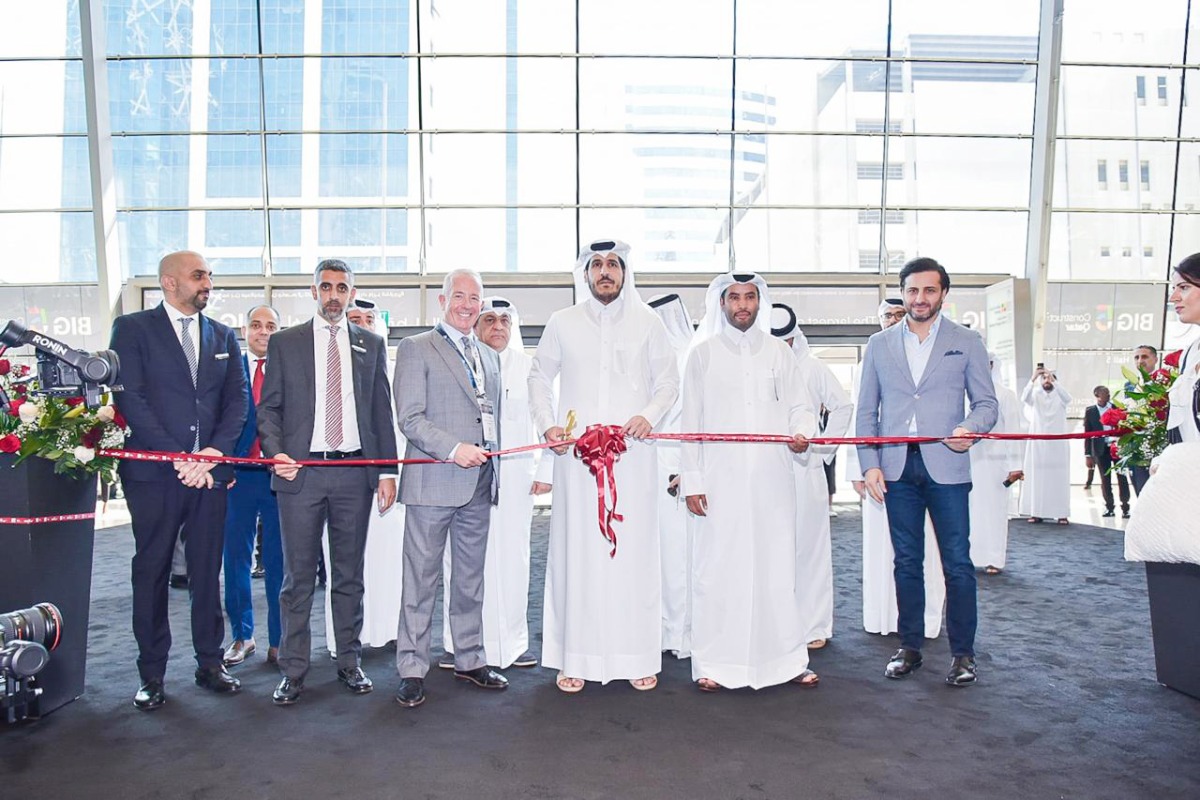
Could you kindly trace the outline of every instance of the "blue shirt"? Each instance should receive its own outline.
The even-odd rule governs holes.
[[[907,318],[903,323],[901,335],[906,357],[912,378],[914,386],[918,385],[930,359],[940,326],[941,317],[940,312],[932,323],[928,335],[922,343],[917,334],[911,330]],[[909,423],[909,435],[917,435],[916,417],[915,412]]]

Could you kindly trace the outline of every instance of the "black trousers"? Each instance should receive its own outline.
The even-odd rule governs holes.
[[[1139,495],[1148,481],[1150,476],[1148,466],[1133,466],[1131,472],[1132,483],[1135,494]]]
[[[125,481],[124,485],[135,542],[135,553],[132,560],[133,628],[139,651],[137,663],[142,681],[163,679],[172,640],[168,617],[168,583],[175,546],[181,530],[185,532],[185,548],[191,605],[191,630],[196,660],[201,667],[218,667],[222,663],[224,628],[220,586],[227,490],[223,484],[210,489],[189,489],[177,480],[164,481]]]
[[[1115,505],[1113,496],[1111,467],[1113,463],[1112,456],[1106,444],[1095,448],[1094,456],[1100,477],[1103,500],[1107,511],[1113,511]],[[1130,494],[1128,480],[1123,472],[1116,473],[1120,501],[1123,512],[1129,512]]]

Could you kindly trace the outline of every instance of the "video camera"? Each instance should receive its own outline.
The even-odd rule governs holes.
[[[58,608],[50,603],[41,603],[33,607],[0,615],[0,708],[9,723],[17,722],[32,716],[38,716],[37,701],[43,691],[37,684],[35,676],[49,663],[49,653],[59,645],[62,633],[62,616]]]
[[[39,394],[62,397],[83,397],[87,407],[93,409],[101,406],[100,397],[107,391],[121,389],[115,385],[119,372],[119,359],[117,353],[108,349],[92,353],[73,348],[44,334],[29,330],[14,320],[10,320],[0,333],[0,345],[11,347],[32,345],[37,351]],[[9,400],[0,389],[0,414],[8,410]]]

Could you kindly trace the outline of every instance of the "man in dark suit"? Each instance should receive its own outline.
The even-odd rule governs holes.
[[[126,442],[127,449],[217,455],[233,452],[247,415],[246,380],[234,331],[202,315],[212,289],[212,272],[200,254],[184,250],[164,256],[159,265],[159,281],[165,300],[155,308],[121,316],[114,322],[110,347],[120,355],[122,387],[117,403],[133,431]],[[241,686],[221,664],[224,629],[219,586],[227,483],[234,477],[231,466],[206,463],[122,461],[119,468],[132,520],[136,551],[132,561],[133,627],[139,649],[138,666],[142,684],[133,701],[138,709],[153,710],[166,703],[163,682],[171,640],[168,618],[168,583],[172,554],[181,529],[184,533],[191,600],[191,628],[197,663],[196,684],[217,692],[236,692]]]
[[[1106,510],[1102,516],[1107,517],[1115,517],[1115,503],[1113,494],[1111,470],[1113,463],[1108,437],[1097,437],[1084,440],[1090,448],[1090,453],[1099,471],[1103,498]],[[1111,408],[1109,389],[1103,385],[1094,387],[1093,394],[1097,403],[1086,408],[1084,416],[1084,431],[1101,431],[1108,428],[1101,421],[1102,414]],[[1123,472],[1117,472],[1118,488],[1123,518],[1130,518],[1130,493],[1128,481]]]
[[[229,667],[240,664],[256,651],[253,601],[251,589],[251,569],[256,537],[261,522],[262,532],[262,554],[268,615],[268,663],[276,663],[281,632],[279,616],[279,596],[283,573],[278,503],[270,485],[270,473],[261,466],[235,467],[236,482],[229,492],[224,541],[225,608],[229,618],[231,643],[224,653],[224,664]],[[267,366],[267,348],[270,337],[279,330],[280,319],[277,311],[269,305],[258,305],[248,312],[244,330],[247,352],[241,361],[249,388],[250,401],[246,423],[236,446],[235,456],[261,458],[261,446],[258,438],[256,407],[260,400]]]
[[[345,320],[345,312],[354,299],[353,273],[343,261],[328,258],[315,269],[312,294],[317,303],[317,318],[271,336],[268,347],[268,364],[257,414],[262,453],[277,462],[271,484],[278,497],[284,558],[284,578],[280,596],[282,624],[279,664],[283,677],[272,698],[278,706],[298,701],[311,660],[310,618],[322,533],[327,524],[330,550],[329,581],[339,680],[354,694],[365,694],[374,687],[360,667],[364,555],[372,496],[382,513],[391,507],[396,497],[396,477],[377,467],[336,466],[341,459],[396,459],[396,446],[386,365],[386,347],[382,338]],[[293,462],[299,459],[328,460],[332,465],[303,468]]]
[[[407,458],[431,458],[453,462],[405,469],[401,476],[401,498],[406,507],[402,601],[397,640],[396,663],[401,682],[395,699],[404,707],[416,707],[425,701],[424,678],[430,668],[430,634],[433,606],[448,539],[454,566],[445,593],[454,645],[455,677],[486,689],[505,690],[508,680],[487,666],[482,637],[483,574],[491,511],[498,495],[497,463],[483,454],[498,447],[502,392],[498,353],[479,342],[473,327],[481,311],[482,283],[478,273],[460,268],[447,274],[439,300],[443,316],[434,329],[402,340],[398,348],[394,381],[398,427],[408,441]]]
[[[944,318],[940,312],[951,281],[945,269],[932,258],[915,258],[898,273],[906,314],[905,320],[870,337],[863,363],[856,424],[857,436],[936,436],[942,440],[925,444],[891,445],[858,445],[866,491],[877,501],[886,505],[894,554],[900,648],[885,667],[885,677],[901,680],[921,666],[924,625],[924,555],[926,514],[932,519],[947,588],[947,631],[953,659],[945,683],[960,688],[976,681],[974,641],[977,627],[976,577],[969,552],[971,471],[969,448],[976,440],[963,434],[986,433],[996,425],[999,409],[985,345],[980,334]],[[964,414],[964,399],[969,401],[969,413]]]

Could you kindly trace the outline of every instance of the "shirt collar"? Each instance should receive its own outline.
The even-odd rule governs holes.
[[[607,305],[601,303],[593,296],[589,296],[588,305],[598,317],[609,316],[619,316],[624,307],[625,301],[625,294],[624,289],[620,295]]]
[[[179,319],[188,319],[194,322],[198,321],[199,313],[194,313],[190,315],[186,315],[164,300],[161,303],[173,325],[178,323]]]
[[[456,346],[461,346],[461,339],[465,336],[474,343],[476,339],[473,328],[469,333],[465,334],[455,329],[446,323],[444,319],[438,321],[436,327],[442,331]]]
[[[929,335],[925,341],[928,341],[936,338],[942,321],[942,315],[940,311],[930,326]],[[902,334],[909,336],[915,337],[918,335],[910,328],[908,316],[900,323],[903,327]]]
[[[751,345],[757,345],[761,337],[765,335],[763,331],[756,325],[752,325],[747,331],[741,331],[729,324],[722,325],[721,333],[729,342],[736,346],[740,346],[744,344]]]

